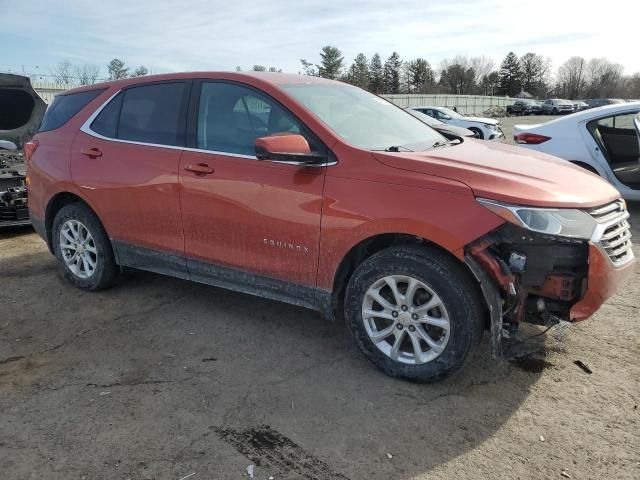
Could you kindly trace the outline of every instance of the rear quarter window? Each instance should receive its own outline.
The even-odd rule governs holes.
[[[54,130],[60,128],[65,124],[74,116],[100,94],[106,90],[104,89],[93,90],[56,96],[54,100],[47,110],[45,114],[38,132],[44,132]]]

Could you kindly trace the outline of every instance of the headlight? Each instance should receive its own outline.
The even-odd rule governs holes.
[[[496,130],[497,126],[494,124],[484,124],[485,127],[490,130]]]
[[[530,207],[506,204],[486,199],[478,198],[478,202],[502,218],[511,223],[529,230],[546,234],[574,238],[591,239],[597,223],[593,217],[583,211],[575,209],[559,209]]]

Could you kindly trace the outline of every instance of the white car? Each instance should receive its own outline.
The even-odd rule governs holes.
[[[637,116],[640,112],[640,101],[630,103],[614,104],[587,110],[541,124],[531,125],[515,125],[514,130],[514,141],[521,146],[546,153],[565,159],[597,174],[606,179],[619,190],[624,198],[631,200],[640,200],[640,120]]]
[[[445,107],[422,106],[420,107],[409,107],[412,109],[430,116],[445,123],[469,129],[474,132],[476,138],[490,140],[499,140],[505,137],[497,120],[489,118],[471,117],[464,116],[455,111]]]

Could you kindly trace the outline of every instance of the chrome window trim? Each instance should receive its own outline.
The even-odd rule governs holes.
[[[79,130],[84,133],[102,140],[121,143],[185,151],[232,157],[258,161],[291,165],[310,167],[315,168],[332,166],[338,163],[335,161],[329,161],[319,164],[307,164],[300,162],[289,162],[281,161],[261,160],[254,156],[234,153],[221,151],[217,151],[180,146],[150,143],[119,139],[104,136],[92,130],[91,125],[96,118],[107,105],[119,94],[124,90],[120,88],[112,95],[98,108],[93,112],[83,124]]]

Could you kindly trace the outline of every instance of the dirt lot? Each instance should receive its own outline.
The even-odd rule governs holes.
[[[236,479],[247,478],[247,466],[254,463],[256,479],[417,479],[640,478],[640,300],[640,266],[633,280],[591,320],[531,340],[525,347],[533,353],[517,361],[491,361],[486,340],[465,371],[444,383],[423,386],[390,379],[375,371],[352,345],[342,324],[324,322],[317,314],[292,306],[142,272],[130,272],[117,287],[94,295],[75,290],[62,280],[43,242],[29,228],[0,233],[0,475],[7,479]],[[634,235],[640,240],[640,205],[632,205]],[[591,376],[573,364],[580,359],[594,371]]]

